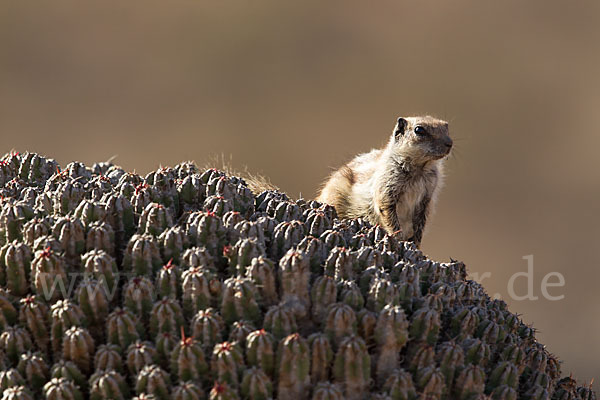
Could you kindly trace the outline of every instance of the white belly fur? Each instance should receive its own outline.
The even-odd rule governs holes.
[[[402,229],[402,235],[404,238],[408,238],[412,237],[414,233],[413,224],[413,217],[416,209],[426,193],[426,188],[423,180],[419,180],[418,182],[415,182],[414,187],[410,190],[406,191],[398,198],[398,202],[396,205],[396,211],[400,225]]]

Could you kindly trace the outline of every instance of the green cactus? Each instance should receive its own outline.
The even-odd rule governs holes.
[[[4,391],[9,388],[14,386],[18,386],[25,385],[26,381],[16,368],[12,368],[8,369],[4,368],[0,372],[0,391]]]
[[[493,400],[517,400],[517,394],[516,390],[508,386],[504,385],[503,386],[499,386],[495,388],[492,392],[490,396]]]
[[[432,345],[437,342],[441,325],[441,319],[438,311],[426,307],[415,311],[411,319],[410,328],[410,339],[417,341],[423,341]]]
[[[171,372],[181,381],[191,380],[198,381],[206,380],[206,374],[208,370],[208,365],[205,360],[204,352],[200,344],[192,337],[185,337],[182,333],[182,337],[171,353]]]
[[[464,368],[464,358],[465,358],[463,349],[453,341],[449,341],[438,346],[436,353],[436,360],[445,378],[446,385],[451,386],[459,372]]]
[[[5,355],[10,363],[16,366],[20,357],[20,355],[32,349],[33,346],[31,337],[26,329],[16,326],[6,326],[0,334],[0,349]]]
[[[158,359],[158,363],[164,368],[169,368],[171,363],[171,356],[173,351],[177,345],[178,342],[177,337],[170,332],[165,332],[159,334],[154,340],[156,351],[156,358]]]
[[[325,334],[319,333],[315,333],[308,337],[308,341],[310,346],[311,364],[311,381],[313,385],[322,382],[326,382],[329,378],[331,371],[331,367],[334,357],[334,353],[329,339]]]
[[[245,345],[247,336],[252,332],[256,330],[256,327],[249,321],[243,320],[239,320],[241,321],[236,321],[231,325],[228,340],[230,342],[237,342],[240,346],[244,347]]]
[[[116,193],[107,193],[102,197],[101,202],[105,204],[106,216],[106,222],[111,225],[115,234],[115,248],[120,248],[129,238],[135,231],[135,224],[133,208],[128,199],[123,195]]]
[[[133,273],[139,276],[152,276],[162,265],[162,259],[160,253],[157,239],[150,235],[134,235],[128,242],[123,259],[123,266],[125,270]]]
[[[50,249],[57,254],[62,254],[62,248],[60,242],[51,235],[46,235],[38,238],[34,241],[32,248],[32,252],[36,252],[42,250]]]
[[[209,394],[209,400],[239,400],[239,396],[236,388],[233,388],[225,383],[221,383],[216,381]]]
[[[103,370],[114,370],[120,373],[123,373],[123,361],[121,355],[120,347],[116,345],[112,344],[105,344],[98,346],[94,358],[94,368],[96,371]]]
[[[358,324],[358,330],[359,334],[365,341],[370,348],[374,348],[375,344],[374,334],[377,320],[377,314],[369,310],[363,309],[357,314]]]
[[[148,322],[150,313],[152,309],[155,298],[155,291],[152,281],[146,277],[142,276],[136,276],[131,278],[123,288],[123,304],[131,313],[135,315],[144,323]]]
[[[229,324],[243,319],[255,322],[259,321],[261,317],[261,313],[258,304],[256,300],[257,292],[251,280],[246,278],[230,278],[224,281],[221,308],[221,314],[226,323]]]
[[[139,331],[141,330],[135,317],[130,311],[116,307],[113,312],[110,313],[106,319],[106,334],[107,342],[117,345],[124,349],[139,339],[140,335]]]
[[[171,258],[159,271],[156,277],[155,283],[155,287],[158,297],[168,297],[174,299],[180,298],[181,272],[178,266],[174,264]]]
[[[204,349],[212,349],[217,343],[221,342],[223,338],[222,333],[225,327],[225,324],[220,314],[215,310],[211,308],[199,311],[192,319],[191,326],[192,336],[199,341]]]
[[[538,400],[554,398],[548,391],[546,388],[539,386],[532,386],[524,393],[523,398],[529,400]],[[563,392],[563,394],[567,395],[563,398],[568,399],[574,399],[572,392]],[[562,398],[557,396],[556,398]]]
[[[184,323],[184,320],[181,307],[177,301],[171,298],[163,298],[155,303],[152,309],[150,319],[150,334],[154,337],[160,332],[172,332],[174,333],[180,330]]]
[[[69,287],[65,264],[62,258],[56,255],[49,247],[45,249],[37,251],[32,264],[32,283],[34,291],[42,298],[48,301],[52,302],[64,297],[67,288]]]
[[[473,335],[476,329],[479,324],[479,316],[470,309],[468,308],[460,308],[452,317],[450,325],[450,331],[452,335],[457,339],[455,340],[461,341]]]
[[[401,350],[405,345],[408,339],[408,331],[409,323],[401,307],[388,305],[380,312],[374,332],[374,336],[377,347],[377,357],[375,366],[377,378],[383,383],[388,377],[399,365],[399,354]]]
[[[0,289],[0,329],[3,330],[8,326],[16,323],[17,319],[17,311],[11,301],[10,295],[2,289]]]
[[[358,336],[349,336],[343,340],[338,349],[335,358],[333,366],[333,374],[335,381],[344,387],[344,393],[347,399],[360,399],[364,397],[369,386],[371,377],[371,358],[367,350],[366,342]]]
[[[162,167],[155,171],[149,173],[145,178],[146,182],[151,185],[157,191],[157,200],[162,204],[176,210],[179,204],[178,194],[175,182],[176,175],[174,170],[172,168]]]
[[[341,232],[331,229],[332,230],[327,230],[321,234],[319,238],[324,244],[326,249],[331,252],[335,247],[346,248],[346,240]]]
[[[312,306],[311,312],[313,320],[318,321],[324,321],[330,306],[335,303],[337,299],[337,286],[335,280],[329,276],[325,275],[317,278],[313,284],[311,290],[311,302]]]
[[[115,259],[108,253],[104,250],[97,250],[93,249],[82,255],[82,262],[81,263],[84,270],[102,284],[106,284],[106,288],[110,294],[115,292],[119,277],[119,271]]]
[[[290,249],[282,258],[279,263],[279,276],[281,291],[281,301],[294,304],[296,309],[301,309],[297,312],[302,316],[307,313],[310,307],[310,289],[309,285],[310,275],[310,259],[304,254]]]
[[[292,221],[301,218],[301,211],[300,207],[296,204],[290,201],[278,201],[275,199],[271,199],[268,203],[265,210],[268,215],[273,218],[280,222]],[[259,203],[258,198],[256,203]]]
[[[139,233],[147,235],[158,236],[173,225],[173,219],[168,208],[164,207],[162,204],[150,203],[145,208],[140,217],[139,226]]]
[[[383,254],[378,250],[374,248],[370,247],[360,247],[360,248],[352,252],[353,256],[356,261],[355,269],[361,271],[359,270],[364,270],[370,267],[382,268],[384,263]]]
[[[84,199],[79,204],[75,210],[73,215],[77,218],[82,222],[86,229],[89,229],[92,223],[99,221],[105,220],[106,212],[104,206],[100,203],[92,200]]]
[[[205,395],[201,388],[195,383],[191,381],[182,382],[172,390],[171,400],[201,400],[205,399]]]
[[[217,296],[221,289],[215,290],[215,283],[219,284],[215,277],[214,273],[209,269],[202,267],[192,267],[182,273],[182,298],[183,308],[186,315],[193,315],[199,311],[215,304],[217,300]]]
[[[7,389],[3,392],[2,400],[33,400],[33,395],[27,387],[23,386],[14,386]]]
[[[358,286],[355,282],[342,280],[338,282],[339,301],[340,301],[352,307],[355,311],[359,312],[364,309],[365,300]],[[313,302],[313,308],[314,306],[314,300]]]
[[[316,385],[312,398],[312,400],[344,400],[345,398],[342,391],[338,385],[333,384],[329,382],[321,382]]]
[[[236,227],[238,223],[244,223],[261,228],[257,223],[248,221],[237,211],[229,211],[222,216],[222,221],[225,227],[229,230],[228,234],[229,242],[235,243],[241,236],[242,238],[241,231],[242,229]],[[248,238],[249,236],[244,235],[243,238]],[[264,241],[260,243],[264,245]],[[231,234],[236,235],[231,237]]]
[[[366,306],[370,311],[379,312],[388,304],[395,305],[399,305],[400,301],[398,289],[395,284],[385,277],[379,277],[375,276],[371,281],[369,289],[366,298]]]
[[[488,319],[483,319],[480,323],[476,331],[476,335],[475,336],[480,338],[491,345],[495,344],[503,341],[506,334],[504,330],[500,325],[493,321]]]
[[[144,367],[155,363],[158,359],[156,350],[151,342],[145,341],[136,341],[127,348],[125,361],[129,372],[131,376],[136,376],[142,369]]]
[[[518,389],[520,375],[517,367],[513,364],[507,361],[503,361],[498,364],[489,374],[488,383],[489,389],[492,390],[499,386],[505,385],[510,387],[514,389]]]
[[[401,241],[363,220],[339,220],[333,207],[301,199],[294,201],[282,193],[268,190],[255,197],[243,180],[212,169],[201,174],[191,162],[153,172],[144,178],[105,162],[89,168],[75,162],[58,171],[55,162],[33,154],[10,154],[0,160],[0,369],[0,386],[4,398],[55,398],[126,399],[132,384],[138,399],[258,399],[283,398],[408,400],[461,399],[596,399],[592,390],[568,378],[562,380],[559,361],[536,340],[535,329],[510,312],[505,302],[489,298],[480,284],[466,279],[466,266],[459,262],[440,263],[430,260],[414,243]]]
[[[34,210],[27,204],[23,202],[3,203],[0,212],[0,244],[9,243],[14,240],[22,240],[22,236],[23,226],[34,217]]]
[[[471,338],[467,338],[462,342],[462,346],[464,350],[465,356],[465,363],[470,363],[478,365],[485,367],[490,360],[491,356],[491,349],[489,345],[485,343],[478,339]]]
[[[15,178],[16,174],[15,168],[6,160],[2,159],[1,161],[0,159],[0,186],[4,186],[13,179]]]
[[[527,378],[527,384],[533,386],[539,386],[544,388],[547,390],[551,390],[553,386],[556,382],[551,379],[550,376],[545,373],[540,371],[536,371]],[[510,376],[509,372],[504,372],[504,376]]]
[[[82,390],[85,390],[87,387],[87,378],[81,371],[76,364],[71,361],[60,360],[52,365],[50,372],[51,378],[64,378],[68,380],[73,382],[76,386]]]
[[[189,236],[194,245],[203,246],[214,256],[220,254],[225,243],[226,235],[227,231],[221,219],[213,213],[209,212],[200,212],[191,214],[188,223]]]
[[[109,309],[110,298],[111,292],[108,291],[107,283],[86,277],[80,283],[76,292],[76,298],[92,334],[96,337],[102,337],[105,328],[105,324]]]
[[[178,226],[173,226],[163,231],[160,235],[158,239],[160,243],[161,252],[163,260],[172,260],[178,263],[185,249],[189,247],[189,240],[185,230]]]
[[[74,266],[79,265],[80,257],[85,251],[85,229],[83,224],[79,219],[68,216],[59,218],[52,227],[53,231],[52,235],[58,240],[64,253],[65,259],[69,265]]]
[[[295,316],[293,310],[288,306],[284,304],[280,304],[269,308],[264,318],[264,329],[272,333],[277,339],[281,339],[294,332],[298,329]]]
[[[212,353],[211,366],[211,370],[214,377],[220,382],[224,382],[233,387],[238,387],[240,382],[241,373],[244,368],[244,362],[242,350],[236,342],[223,342],[223,343],[216,344]]]
[[[28,353],[21,354],[17,367],[17,369],[22,377],[24,377],[27,383],[28,388],[32,389],[32,391],[37,392],[42,388],[49,378],[49,369],[46,362],[40,353],[26,352]]]
[[[87,251],[104,251],[113,256],[115,255],[115,234],[113,228],[107,222],[94,222],[87,228],[85,247]]]
[[[253,400],[268,400],[273,398],[273,385],[271,379],[260,368],[252,367],[245,371],[242,380],[240,390],[243,398]]]
[[[268,247],[273,241],[273,236],[274,230],[278,222],[273,218],[263,215],[261,215],[256,221],[258,225],[262,227],[263,231],[263,234],[265,238],[265,243]]]
[[[232,274],[236,274],[242,276],[246,274],[246,270],[255,258],[266,256],[266,252],[263,245],[254,239],[241,239],[229,248],[225,247],[224,254],[229,261],[229,267]]]
[[[357,319],[354,310],[349,306],[343,303],[333,303],[328,309],[326,317],[323,322],[323,330],[328,336],[335,349],[337,349],[345,337],[356,334],[357,330]]]
[[[394,400],[414,400],[417,398],[417,394],[411,374],[401,369],[396,369],[388,377],[383,386],[384,390]]]
[[[216,270],[214,263],[214,258],[206,247],[201,246],[199,247],[193,247],[185,250],[181,258],[182,267],[183,266],[187,268],[203,267],[215,272]]]
[[[275,267],[273,262],[266,258],[261,256],[252,259],[250,264],[244,273],[246,277],[252,280],[260,296],[264,308],[271,306],[277,303],[279,298],[277,293]]]
[[[248,365],[260,368],[265,373],[270,377],[274,377],[275,365],[275,337],[271,334],[263,329],[262,329],[251,332],[247,337],[246,344],[246,358]]]
[[[48,235],[51,233],[52,219],[49,217],[40,218],[36,217],[24,223],[22,230],[23,234],[23,239],[24,243],[31,247],[36,239],[42,236]]]
[[[205,197],[205,191],[206,189],[204,184],[200,179],[199,175],[194,174],[194,175],[185,176],[177,185],[177,190],[180,203],[180,208],[185,211],[189,210],[198,209],[203,202]]]
[[[476,365],[469,365],[462,370],[457,376],[454,388],[456,398],[463,400],[471,399],[483,395],[485,387],[485,382],[486,376],[484,370],[480,367]],[[448,386],[452,385],[452,381],[446,381]]]
[[[297,246],[297,250],[298,250],[306,254],[310,258],[311,271],[316,274],[320,272],[322,264],[327,260],[328,253],[324,243],[316,237],[306,236]]]
[[[325,262],[324,271],[326,275],[334,277],[336,281],[345,280],[354,280],[356,275],[355,272],[355,265],[357,261],[355,257],[350,250],[343,247],[334,247],[330,252]]]
[[[230,230],[229,235],[231,243],[235,243],[239,240],[248,239],[255,241],[262,249],[266,249],[267,240],[266,239],[263,225],[258,221],[250,221],[244,220],[240,214],[236,212],[232,212],[231,215],[235,217],[229,217],[228,215],[224,215],[223,220],[227,227],[229,222]]]
[[[48,351],[49,332],[48,333],[49,321],[49,314],[47,305],[39,300],[36,296],[28,296],[20,300],[19,315],[19,320],[22,325],[27,327],[33,338],[36,345],[41,351],[46,352]]]
[[[324,212],[319,210],[313,210],[309,212],[306,218],[305,224],[307,228],[308,234],[313,236],[318,237],[324,232],[329,229],[333,228],[333,222],[331,218]]]
[[[117,400],[124,400],[129,398],[129,388],[125,380],[122,375],[115,371],[108,370],[106,371],[100,371],[96,372],[90,377],[89,384],[90,389],[89,396],[90,400],[102,400],[106,399]]]
[[[421,391],[423,398],[438,400],[442,399],[446,389],[446,385],[444,380],[444,376],[440,369],[433,366],[429,366],[417,371],[415,381],[417,388]]]
[[[279,345],[277,355],[276,373],[278,382],[277,387],[278,397],[283,398],[305,399],[308,398],[310,387],[310,376],[309,372],[310,364],[310,349],[306,340],[297,333],[294,333],[282,339]]]
[[[433,347],[425,343],[416,343],[408,349],[407,353],[406,366],[409,371],[415,375],[418,371],[427,367],[435,364],[435,353]]]
[[[155,189],[144,182],[136,185],[130,191],[125,184],[121,188],[121,193],[124,194],[130,193],[129,199],[133,208],[134,213],[136,218],[136,222],[140,223],[139,222],[139,217],[144,211],[147,206],[157,200],[158,200],[158,194]]]
[[[204,201],[202,208],[207,211],[221,217],[225,214],[234,210],[234,206],[233,202],[227,199],[222,196],[208,196]]]
[[[91,372],[95,344],[89,332],[84,328],[73,326],[65,332],[62,344],[62,351],[63,359],[65,360],[74,362],[81,371],[85,373]]]
[[[170,393],[171,385],[168,373],[166,372],[157,365],[147,365],[137,375],[135,387],[138,394],[147,394],[152,395],[157,399],[166,400],[170,399]]]
[[[25,296],[29,291],[29,284],[32,256],[30,248],[27,244],[16,242],[7,243],[7,244],[0,249],[0,286],[4,286],[12,294],[16,296]]]
[[[65,399],[74,400],[83,400],[83,396],[80,390],[73,382],[68,380],[64,378],[53,378],[45,384],[43,388],[44,395],[47,400],[67,400]]]
[[[596,398],[595,391],[594,393],[591,382],[589,386],[585,386],[579,387],[577,389],[577,395],[583,400],[595,400]]]
[[[114,187],[112,182],[110,178],[104,174],[109,170],[110,166],[106,163],[101,167],[99,167],[100,163],[97,163],[92,167],[93,175],[87,185],[88,192],[92,192],[89,195],[92,200],[100,201],[105,194],[111,193]]]
[[[284,221],[275,227],[270,252],[270,256],[274,259],[279,259],[289,250],[300,242],[306,233],[304,224],[299,221]]]

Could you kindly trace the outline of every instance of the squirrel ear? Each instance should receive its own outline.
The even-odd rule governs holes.
[[[407,122],[405,118],[399,117],[397,121],[397,124],[394,131],[394,134],[396,138],[403,135],[406,127],[407,126]]]

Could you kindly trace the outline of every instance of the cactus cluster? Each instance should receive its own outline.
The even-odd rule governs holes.
[[[559,361],[535,340],[535,330],[509,311],[503,301],[490,299],[479,284],[466,278],[465,264],[458,262],[441,263],[428,259],[413,243],[400,241],[362,220],[340,220],[332,207],[312,201],[292,200],[276,190],[253,195],[243,180],[216,170],[200,171],[191,162],[163,168],[142,177],[105,162],[88,167],[74,162],[61,169],[56,162],[33,153],[7,154],[0,161],[0,399],[58,399],[391,399],[395,400],[438,399],[595,399],[591,389],[561,376]]]

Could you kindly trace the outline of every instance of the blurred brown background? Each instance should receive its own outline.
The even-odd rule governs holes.
[[[73,159],[90,163],[118,155],[117,163],[140,172],[192,158],[201,164],[222,152],[236,167],[264,173],[289,194],[311,197],[330,170],[356,154],[384,144],[397,116],[428,113],[449,120],[457,147],[448,163],[447,185],[423,246],[427,253],[443,261],[451,257],[464,260],[473,274],[491,273],[483,282],[490,294],[499,293],[526,321],[536,325],[541,341],[564,360],[563,371],[585,381],[600,376],[599,266],[598,243],[600,236],[598,167],[600,107],[600,3],[596,1],[382,1],[378,2],[322,1],[283,2],[279,1],[113,1],[91,2],[46,0],[33,2],[2,1],[0,12],[0,132],[2,153],[12,149],[42,152],[65,164]],[[518,301],[508,297],[507,284],[511,275],[528,267],[522,256],[534,255],[534,301]],[[566,286],[549,288],[550,295],[565,295],[562,301],[545,301],[539,288],[545,274],[555,271],[564,274]],[[518,278],[516,294],[525,294],[527,282]]]

